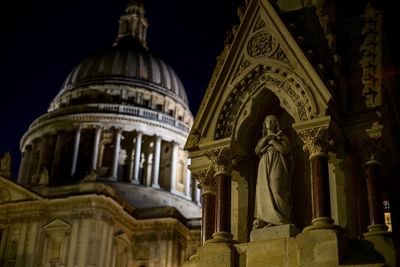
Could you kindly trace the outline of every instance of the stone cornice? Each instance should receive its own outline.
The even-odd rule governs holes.
[[[133,231],[137,230],[172,229],[176,230],[184,236],[188,235],[193,231],[195,232],[199,230],[190,230],[181,222],[178,219],[169,217],[163,218],[146,219],[140,220],[136,219],[124,209],[121,205],[111,198],[106,196],[98,195],[94,195],[71,196],[66,198],[48,199],[44,199],[37,201],[27,201],[15,203],[9,203],[1,205],[0,214],[0,224],[12,224],[18,222],[48,220],[52,220],[57,217],[61,218],[80,219],[86,219],[103,220],[110,224],[124,227]]]
[[[146,127],[151,126],[155,129],[160,129],[167,131],[171,136],[171,133],[176,134],[176,138],[180,138],[183,143],[187,137],[189,129],[187,126],[187,131],[178,128],[164,123],[161,121],[154,121],[143,118],[117,114],[85,113],[80,114],[72,114],[48,119],[38,123],[33,123],[30,128],[21,139],[20,145],[22,145],[27,142],[30,142],[36,138],[41,137],[45,133],[50,131],[54,132],[66,128],[66,126],[70,127],[77,124],[87,124],[89,128],[95,125],[104,125],[105,128],[118,127],[131,131],[137,128],[138,130],[143,129],[138,125],[142,124],[146,126]],[[129,124],[139,124],[134,127]]]

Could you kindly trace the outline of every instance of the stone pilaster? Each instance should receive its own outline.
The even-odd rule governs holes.
[[[338,229],[338,226],[334,225],[331,216],[330,194],[328,170],[328,159],[329,137],[329,129],[327,124],[322,126],[318,126],[300,131],[298,133],[304,144],[303,149],[309,152],[310,156],[309,156],[311,168],[312,199],[312,216],[313,214],[312,224],[303,230],[306,231],[317,229]]]
[[[203,244],[208,240],[212,239],[212,236],[215,231],[215,208],[216,194],[215,189],[216,189],[214,176],[215,172],[213,168],[206,169],[192,172],[193,178],[198,182],[198,186],[202,191],[201,195],[202,211],[201,243]]]

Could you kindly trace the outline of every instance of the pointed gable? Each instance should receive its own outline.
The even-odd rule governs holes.
[[[44,226],[44,229],[48,232],[66,232],[70,230],[71,226],[70,224],[62,220],[57,218],[52,221]]]
[[[15,202],[30,200],[39,200],[43,198],[18,184],[15,183],[2,177],[0,177],[0,204]]]
[[[250,1],[238,27],[234,27],[235,35],[231,44],[225,47],[217,65],[198,112],[185,148],[189,150],[196,150],[199,144],[211,142],[220,139],[232,137],[238,120],[246,116],[246,105],[254,99],[265,88],[272,92],[279,100],[279,105],[291,115],[295,122],[302,122],[321,117],[326,115],[331,94],[305,54],[296,42],[294,38],[270,2],[266,0]]]

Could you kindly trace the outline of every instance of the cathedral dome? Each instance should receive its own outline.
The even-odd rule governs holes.
[[[62,87],[61,93],[72,90],[78,87],[86,86],[96,84],[122,84],[145,87],[147,88],[169,96],[183,103],[188,106],[188,102],[185,90],[179,78],[171,67],[161,59],[154,55],[135,37],[130,35],[121,37],[113,47],[94,54],[88,57],[78,64],[69,74]]]
[[[183,148],[193,121],[193,117],[190,111],[185,90],[179,78],[169,65],[148,50],[146,40],[147,20],[144,15],[143,3],[139,0],[132,0],[119,20],[119,31],[113,46],[108,49],[93,54],[82,61],[73,69],[66,79],[60,91],[50,104],[48,111],[33,122],[21,140],[21,148],[25,154],[26,163],[22,164],[19,179],[22,184],[60,186],[85,182],[98,182],[112,184],[121,195],[134,195],[128,200],[135,208],[146,208],[150,205],[195,208],[195,214],[199,212],[199,207],[187,200],[195,199],[190,173],[187,168],[190,163]],[[144,194],[146,198],[134,193],[137,186],[150,188]],[[168,195],[178,196],[182,203],[190,202],[187,206],[176,201],[168,202]],[[167,191],[166,195],[159,195],[157,191]],[[180,213],[185,213],[185,209],[181,209]]]

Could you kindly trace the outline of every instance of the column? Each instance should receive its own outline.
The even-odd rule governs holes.
[[[188,167],[190,165],[191,161],[190,157],[189,159],[188,157],[187,162],[185,176],[185,196],[190,200],[192,200],[191,193],[190,195],[191,183],[191,173]]]
[[[215,189],[214,170],[211,166],[211,168],[204,170],[197,171],[193,172],[194,179],[198,182],[202,192],[201,196],[202,210],[201,241],[203,246],[207,240],[211,240],[213,234],[215,230],[215,214],[216,194]]]
[[[383,204],[381,192],[380,187],[381,189],[380,182],[380,163],[375,160],[371,160],[366,163],[366,179],[368,198],[369,214],[370,220],[370,224],[369,229],[374,226],[381,225],[385,225],[383,210]]]
[[[25,184],[29,183],[29,176],[31,165],[32,153],[32,144],[28,144],[25,148],[25,153],[24,165],[21,165],[21,168],[23,168],[22,175],[21,180],[22,178],[23,184]]]
[[[93,146],[92,159],[91,166],[92,170],[97,170],[97,164],[99,149],[100,139],[102,131],[102,129],[100,126],[96,126],[95,129],[95,134]]]
[[[21,156],[20,165],[18,173],[18,177],[17,179],[18,183],[23,184],[25,184],[25,180],[23,179],[24,175],[25,166],[27,161],[28,156],[28,152],[26,148],[22,151]]]
[[[112,171],[111,175],[113,180],[117,180],[118,172],[117,174],[118,169],[120,152],[121,134],[123,130],[122,128],[116,128],[115,131],[115,138],[113,160]]]
[[[159,183],[159,169],[160,165],[161,149],[161,137],[156,135],[155,138],[154,154],[153,163],[153,176],[152,187],[156,188],[160,188]]]
[[[368,205],[370,225],[367,228],[368,232],[363,234],[366,237],[378,235],[387,235],[387,227],[385,223],[384,216],[383,203],[380,180],[381,165],[378,159],[380,155],[382,148],[381,139],[380,141],[381,133],[379,128],[376,134],[365,140],[365,145],[368,152],[368,159],[365,163],[366,173],[366,184],[368,201]]]
[[[49,141],[49,134],[45,134],[42,138],[40,148],[39,160],[38,165],[38,174],[40,174],[43,170],[42,171],[43,163],[45,163],[46,158],[46,154],[48,151],[47,145]]]
[[[340,230],[339,226],[333,224],[331,216],[330,194],[329,181],[328,164],[329,130],[327,125],[325,125],[304,130],[298,133],[304,144],[304,149],[310,153],[309,159],[310,159],[311,170],[312,200],[312,212],[313,218],[310,226],[306,227],[303,231],[308,231],[316,229],[335,229]]]
[[[231,171],[233,166],[234,158],[232,154],[228,148],[219,148],[205,153],[208,158],[209,158],[215,171],[214,175],[214,179],[216,184],[216,221],[215,232],[213,235],[213,242],[226,242],[230,243],[234,241],[232,239],[231,228]]]
[[[194,191],[194,198],[197,205],[201,205],[201,190],[198,188],[199,184],[197,181],[196,184]]]
[[[22,151],[21,156],[20,165],[18,173],[17,180],[20,184],[21,183],[21,179],[23,172],[23,167],[25,163],[26,156],[26,152],[24,151]]]
[[[63,141],[64,137],[65,134],[63,130],[61,130],[57,132],[56,136],[56,140],[54,149],[53,160],[51,169],[51,173],[50,175],[51,179],[58,178],[55,176],[59,175],[60,171],[60,165],[62,154],[62,150],[64,139]],[[34,149],[31,150],[34,151]]]
[[[79,151],[79,147],[81,131],[81,127],[79,126],[78,126],[75,132],[74,146],[73,151],[72,163],[71,170],[71,176],[74,176],[76,169],[78,155]]]
[[[176,174],[178,155],[178,145],[176,142],[172,141],[171,146],[172,146],[171,153],[171,163],[170,167],[171,173],[171,191],[172,193],[176,193]]]
[[[132,182],[132,183],[137,184],[139,184],[139,172],[140,166],[141,150],[141,146],[143,133],[139,131],[137,133],[136,139],[135,150],[134,169],[134,176]]]

